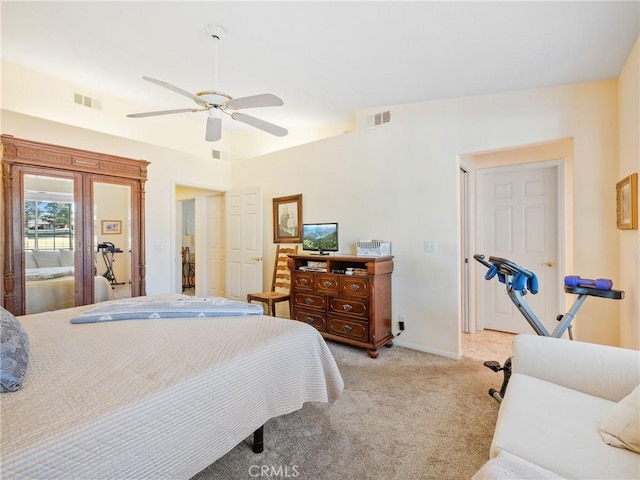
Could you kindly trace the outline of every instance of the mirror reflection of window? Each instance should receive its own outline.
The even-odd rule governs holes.
[[[73,180],[41,175],[24,175],[24,214],[25,284],[25,298],[27,314],[75,306],[75,300],[74,203]]]

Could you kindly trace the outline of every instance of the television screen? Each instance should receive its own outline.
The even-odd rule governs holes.
[[[303,224],[303,250],[310,250],[323,252],[338,251],[338,223],[316,223],[314,224]]]

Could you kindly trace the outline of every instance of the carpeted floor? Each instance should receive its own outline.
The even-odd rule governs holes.
[[[499,404],[487,394],[489,387],[500,387],[500,377],[482,365],[482,361],[464,357],[457,361],[396,346],[382,349],[377,359],[370,359],[364,351],[335,343],[328,343],[345,381],[345,391],[333,405],[312,403],[291,414],[270,420],[265,426],[265,451],[260,454],[252,453],[250,437],[196,476],[192,480],[220,479],[225,480],[268,478],[296,478],[302,480],[369,479],[384,480],[439,479],[468,480],[487,460]]]

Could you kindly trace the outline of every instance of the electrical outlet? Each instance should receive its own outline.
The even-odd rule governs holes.
[[[404,331],[405,327],[405,320],[404,316],[400,315],[402,316],[397,317],[399,318],[399,329],[400,331]]]

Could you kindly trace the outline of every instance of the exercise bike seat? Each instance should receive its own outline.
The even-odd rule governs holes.
[[[582,286],[574,287],[569,286],[565,286],[563,290],[567,293],[579,295],[586,295],[593,296],[610,299],[614,299],[619,300],[624,298],[624,291],[616,290],[601,290],[594,288]]]

